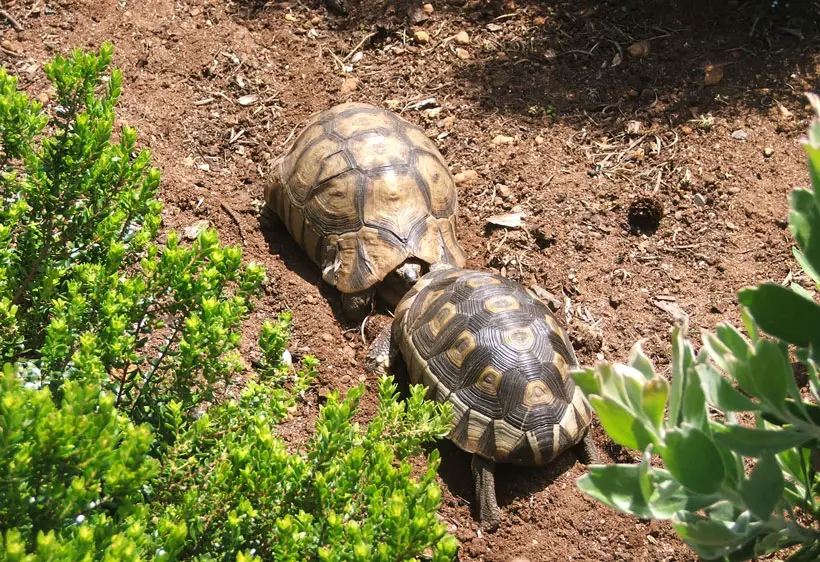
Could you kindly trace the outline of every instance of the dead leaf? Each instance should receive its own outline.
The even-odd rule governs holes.
[[[507,214],[494,215],[488,218],[486,223],[496,226],[511,228],[519,228],[523,226],[523,213],[511,213]]]
[[[190,240],[194,240],[198,237],[201,232],[209,227],[209,221],[204,219],[198,221],[191,225],[187,227],[183,230],[183,235],[186,239]]]
[[[241,106],[249,106],[253,104],[258,100],[258,96],[254,94],[250,94],[239,97],[237,101]]]
[[[649,300],[653,305],[671,316],[674,322],[685,324],[688,320],[688,314],[679,306],[675,298],[661,295]]]
[[[724,76],[724,72],[723,67],[719,66],[710,65],[705,68],[705,72],[703,82],[705,85],[710,86],[718,84],[722,80]]]

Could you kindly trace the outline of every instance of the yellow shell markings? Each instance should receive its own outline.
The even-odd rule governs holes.
[[[411,175],[398,173],[392,169],[385,169],[377,176],[373,178],[368,178],[368,187],[364,190],[363,213],[363,223],[369,226],[383,229],[393,234],[403,242],[409,239],[411,232],[419,221],[423,221],[429,215],[425,198]]]
[[[554,402],[556,398],[552,390],[548,387],[546,383],[540,380],[536,380],[528,383],[527,382],[522,403],[529,408],[533,408],[537,406],[548,405]]]
[[[492,396],[496,396],[503,376],[503,374],[499,372],[491,366],[487,366],[481,373],[476,381],[475,386],[483,392]]]
[[[531,327],[522,327],[504,332],[502,336],[504,343],[518,352],[523,352],[531,350],[535,344],[535,334]]]
[[[511,295],[500,295],[498,296],[490,297],[483,302],[484,309],[488,312],[495,313],[518,310],[520,306],[519,302]]]
[[[461,368],[465,360],[476,347],[476,340],[473,334],[466,329],[458,338],[454,344],[445,352],[448,359],[452,365],[459,369]]]

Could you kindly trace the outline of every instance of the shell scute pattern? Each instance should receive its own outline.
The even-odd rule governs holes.
[[[368,104],[344,103],[313,116],[282,157],[274,165],[273,180],[266,192],[266,198],[296,241],[322,269],[325,280],[344,292],[358,292],[373,286],[408,258],[416,258],[428,263],[444,262],[463,267],[466,258],[456,239],[456,189],[451,174],[435,145],[420,129],[394,114]]]
[[[545,304],[517,284],[495,274],[458,269],[429,272],[407,295],[397,309],[392,334],[408,364],[413,382],[423,381],[430,389],[430,396],[438,400],[449,400],[454,406],[455,418],[450,437],[461,448],[496,461],[524,464],[544,464],[581,440],[590,421],[591,411],[581,392],[567,373],[577,362],[566,335]]]

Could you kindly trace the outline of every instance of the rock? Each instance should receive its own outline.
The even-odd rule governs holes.
[[[432,4],[428,3],[427,3],[423,5],[423,11],[427,14],[431,14],[434,12],[434,8]]]
[[[429,34],[425,31],[419,30],[414,32],[413,36],[415,41],[420,44],[425,44],[429,43],[430,39]]]
[[[461,31],[456,34],[454,38],[455,42],[462,45],[468,45],[471,41],[469,34],[465,31]]]
[[[770,147],[766,147],[763,152],[764,156],[764,157],[768,158],[772,156],[774,153],[774,149]]]
[[[690,135],[694,132],[693,131],[692,127],[685,125],[680,128],[682,134],[686,135]]]
[[[503,135],[498,135],[492,139],[492,143],[496,145],[506,144],[510,144],[514,142],[514,138],[509,136]]]
[[[345,385],[349,385],[352,381],[350,375],[345,375],[341,377],[340,382]]]
[[[703,83],[708,86],[715,85],[719,83],[723,79],[724,73],[723,68],[720,66],[708,65],[704,70],[704,76]]]
[[[499,32],[503,30],[503,26],[500,25],[495,23],[491,23],[487,24],[486,29],[491,32]]]
[[[298,20],[297,19],[293,14],[289,13],[285,15],[285,20],[290,22],[294,22]]]
[[[253,94],[248,94],[241,97],[237,99],[237,103],[242,106],[249,106],[253,104],[258,100],[258,96]]]
[[[615,309],[622,303],[621,299],[615,295],[610,295],[609,298],[609,303],[612,308]]]
[[[706,199],[699,193],[694,193],[696,194],[692,197],[696,205],[701,206],[705,206],[706,204]]]
[[[455,52],[456,52],[457,57],[462,60],[467,60],[471,58],[470,54],[466,49],[460,48],[456,48]]]
[[[469,169],[458,173],[454,175],[454,180],[457,185],[473,183],[479,179],[479,174],[475,170]]]
[[[740,192],[742,190],[738,187],[730,187],[727,191],[731,194],[736,194]]]
[[[496,194],[504,200],[508,199],[512,197],[512,192],[509,187],[504,184],[498,184],[495,185]]]
[[[631,56],[636,57],[642,57],[649,53],[649,42],[644,40],[645,41],[639,41],[629,46],[627,50]]]
[[[537,145],[540,145],[544,143],[544,139],[543,137],[539,135],[540,136],[536,136],[534,140]]]
[[[328,343],[333,341],[334,339],[332,335],[328,333],[322,333],[321,338],[323,341],[328,342]]]
[[[552,293],[537,285],[531,285],[530,288],[535,295],[540,299],[546,302],[546,303],[552,312],[557,312],[561,310],[562,306],[561,300]]]
[[[536,25],[540,26],[545,24],[546,23],[546,19],[543,17],[536,17],[533,19],[533,23]]]
[[[744,130],[740,129],[736,130],[731,133],[731,137],[736,140],[743,141],[749,140],[748,139],[748,135]]]

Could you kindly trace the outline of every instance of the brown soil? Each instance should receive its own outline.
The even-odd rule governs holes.
[[[137,128],[162,171],[166,226],[179,229],[206,218],[228,243],[244,244],[245,255],[268,268],[270,282],[248,328],[248,352],[261,321],[289,308],[295,314],[294,354],[315,353],[322,361],[317,390],[345,389],[366,379],[361,364],[365,349],[357,327],[341,323],[338,295],[320,281],[318,271],[280,228],[260,228],[259,215],[266,165],[309,114],[350,99],[394,107],[434,137],[454,173],[474,169],[477,179],[459,184],[461,239],[471,267],[488,268],[548,290],[561,301],[581,361],[623,360],[638,339],[660,368],[668,367],[670,326],[676,315],[688,314],[691,337],[725,320],[738,323],[736,290],[762,280],[802,280],[789,253],[791,239],[785,222],[789,190],[809,183],[799,139],[810,115],[800,92],[818,88],[818,15],[815,2],[798,3],[808,12],[770,7],[771,2],[594,0],[493,3],[437,0],[426,21],[407,21],[408,4],[348,0],[349,17],[331,16],[317,1],[279,2],[212,0],[18,0],[4,3],[23,31],[2,20],[2,62],[18,71],[23,88],[36,93],[47,88],[41,65],[55,54],[114,41],[116,62],[126,77],[119,119]],[[585,468],[568,457],[543,470],[499,469],[499,498],[504,514],[499,531],[480,536],[468,509],[472,498],[468,457],[445,442],[441,472],[445,496],[442,516],[462,543],[461,560],[508,561],[519,555],[534,560],[695,560],[667,525],[636,520],[603,507],[581,494],[573,484]],[[317,410],[316,393],[285,432],[294,442],[309,432]],[[525,230],[486,229],[489,215],[523,210]],[[595,426],[593,435],[612,461],[631,459]],[[440,113],[413,109],[412,103],[432,97]],[[371,339],[386,316],[370,321],[365,332]],[[413,43],[415,30],[427,31],[429,44]],[[372,380],[362,415],[373,412]],[[464,30],[470,43],[462,46],[452,37]],[[664,212],[659,225],[651,224],[660,204]],[[254,94],[248,106],[238,100]]]

